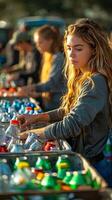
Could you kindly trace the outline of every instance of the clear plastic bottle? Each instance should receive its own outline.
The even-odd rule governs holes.
[[[7,112],[3,112],[2,115],[1,124],[4,125],[5,129],[6,130],[9,125],[10,119],[10,117],[8,113]]]
[[[7,175],[9,178],[11,174],[11,170],[8,164],[6,159],[0,159],[0,174],[3,175]]]
[[[5,134],[5,140],[6,144],[8,144],[12,138],[12,137],[17,138],[18,138],[18,135],[20,131],[19,126],[19,121],[15,119],[13,120],[11,120],[10,123],[9,127],[6,129]]]
[[[2,125],[0,125],[0,153],[3,152],[1,153],[6,152],[8,151],[5,141],[5,127]]]

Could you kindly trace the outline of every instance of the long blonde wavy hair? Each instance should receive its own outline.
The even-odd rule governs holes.
[[[87,19],[83,18],[85,19],[81,19],[77,20],[75,24],[69,25],[66,31],[65,30],[64,43],[64,48],[66,56],[66,60],[65,73],[67,77],[68,82],[67,87],[68,85],[68,90],[66,95],[63,97],[62,106],[64,109],[67,114],[73,106],[77,104],[79,94],[80,94],[83,83],[88,79],[91,80],[91,76],[95,73],[99,73],[105,76],[107,80],[109,91],[109,98],[110,108],[112,109],[112,52],[107,35],[106,34],[99,25],[97,25],[94,21]],[[76,35],[79,37],[89,45],[93,48],[93,53],[88,63],[89,71],[90,72],[85,72],[83,75],[80,70],[81,69],[75,69],[75,67],[69,65],[69,59],[67,53],[67,47],[66,43],[68,35]],[[111,110],[111,114],[112,114],[112,110]]]

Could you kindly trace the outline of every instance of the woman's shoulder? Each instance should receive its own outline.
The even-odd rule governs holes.
[[[108,87],[107,78],[103,75],[99,73],[95,73],[97,74],[92,75],[92,77],[91,77],[93,82],[96,88],[97,85],[97,88],[104,90],[108,90]]]
[[[92,75],[92,79],[97,80],[97,79],[100,80],[106,80],[106,78],[103,74],[99,73],[95,73]]]
[[[101,94],[99,93],[105,93],[105,95],[108,91],[108,86],[107,82],[106,77],[99,73],[96,73],[92,75],[91,78],[86,80],[83,85],[82,92],[83,90],[86,91],[93,93],[99,92],[97,93]]]

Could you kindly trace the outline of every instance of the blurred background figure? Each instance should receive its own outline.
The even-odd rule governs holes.
[[[19,33],[17,32],[29,32],[29,29],[27,25],[23,24],[21,24],[15,32],[14,30],[14,32],[11,39],[7,42],[5,50],[6,59],[6,63],[4,63],[3,69],[6,69],[18,63],[19,63],[19,51],[16,47],[15,49],[14,40],[14,38],[17,36],[15,35]]]
[[[20,89],[19,95],[25,94],[24,93],[24,91],[28,95],[39,99],[40,96],[41,100],[42,106],[44,110],[49,110],[57,108],[60,104],[61,102],[61,98],[65,92],[66,90],[66,82],[64,78],[63,72],[64,60],[64,56],[62,44],[62,37],[58,29],[53,27],[53,26],[48,25],[44,25],[36,30],[34,33],[34,41],[38,50],[39,50],[42,55],[42,61],[40,77],[40,82],[37,84],[30,87],[31,88],[27,87]]]
[[[30,83],[34,83],[38,82],[39,75],[38,74],[41,61],[41,56],[39,52],[35,47],[30,36],[27,32],[24,31],[24,32],[17,31],[13,36],[12,41],[11,39],[11,44],[13,45],[15,50],[19,51],[19,61],[17,64],[5,69],[5,72],[9,74],[8,78],[11,82],[11,80],[15,80],[16,86],[26,85]]]
[[[14,42],[13,44],[13,39],[15,36],[16,32],[14,32],[12,37],[8,42],[6,46],[5,52],[6,56],[6,63],[4,63],[3,70],[6,69],[7,69],[12,66],[18,63],[19,63],[19,52],[15,47]]]

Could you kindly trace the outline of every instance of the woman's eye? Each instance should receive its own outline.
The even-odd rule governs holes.
[[[79,50],[79,48],[75,50],[80,51],[82,51],[81,47]]]

